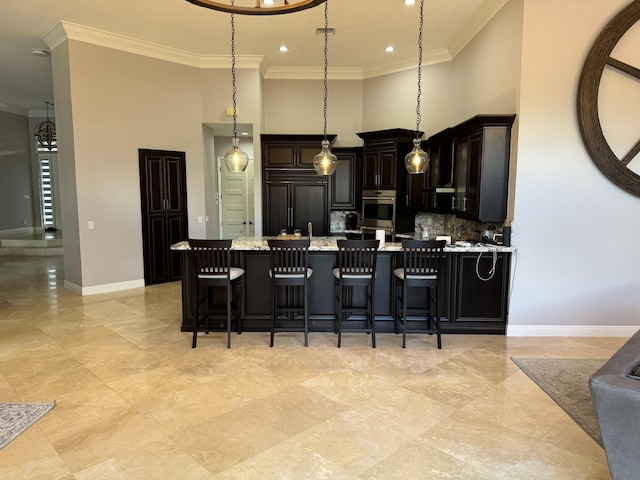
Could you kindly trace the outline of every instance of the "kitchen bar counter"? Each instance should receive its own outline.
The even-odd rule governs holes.
[[[443,333],[505,334],[506,329],[512,252],[517,251],[514,247],[475,245],[467,246],[449,246],[445,248],[446,255],[440,282],[439,299]],[[275,237],[244,237],[234,239],[232,245],[234,263],[245,270],[245,300],[241,308],[244,331],[270,331],[271,301],[268,272],[270,261],[267,240]],[[345,237],[313,237],[310,248],[309,265],[314,271],[309,281],[310,331],[334,331],[333,318],[334,278],[331,270],[337,265],[337,240]],[[396,284],[393,270],[402,266],[401,242],[387,242],[378,252],[376,284],[376,316],[377,330],[382,333],[395,331],[395,312]],[[188,240],[170,246],[174,252],[181,255],[183,316],[181,331],[192,331],[195,323],[196,300],[195,284]],[[425,300],[422,291],[409,298],[411,304],[418,305]],[[365,297],[356,291],[351,300],[359,304]],[[214,329],[224,329],[224,323],[221,319]]]
[[[275,237],[248,237],[233,238],[232,247],[233,250],[244,251],[269,251],[267,240]],[[502,252],[516,252],[515,247],[507,247],[499,245],[495,245],[466,243],[464,246],[451,244],[445,247],[445,252],[489,252],[493,251]],[[309,247],[309,251],[322,251],[333,252],[337,251],[337,240],[347,238],[343,236],[314,236]],[[385,242],[384,246],[379,248],[379,252],[397,252],[402,250],[401,242]],[[171,245],[171,250],[185,251],[189,251],[189,245],[187,240]]]

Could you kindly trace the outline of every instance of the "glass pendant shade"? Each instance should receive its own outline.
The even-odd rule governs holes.
[[[225,153],[224,158],[224,162],[228,171],[235,172],[243,172],[247,168],[249,160],[248,155],[240,149],[239,144],[239,140],[236,136],[232,140],[232,148]]]
[[[318,175],[331,175],[335,172],[337,164],[337,157],[330,151],[329,146],[329,140],[324,140],[321,142],[322,148],[321,152],[317,154],[314,158],[313,164],[315,170]]]
[[[414,148],[405,156],[405,166],[409,174],[422,174],[428,169],[430,161],[429,153],[424,152],[420,146],[420,140],[416,137],[413,141]]]

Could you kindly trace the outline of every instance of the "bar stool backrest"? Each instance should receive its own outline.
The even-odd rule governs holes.
[[[375,276],[376,269],[377,253],[379,245],[379,240],[337,240],[338,252],[338,266],[340,273],[340,278],[357,278],[362,279],[371,278]]]
[[[443,250],[446,244],[445,240],[414,240],[402,239],[404,276],[405,280],[437,280],[443,257]]]
[[[268,245],[270,249],[270,254],[271,268],[270,273],[273,279],[306,279],[308,276],[308,249],[311,241],[307,238],[298,240],[282,240],[272,239],[268,240]]]
[[[230,251],[232,240],[202,240],[190,239],[189,243],[197,277],[201,280],[231,280],[232,269],[230,263]]]

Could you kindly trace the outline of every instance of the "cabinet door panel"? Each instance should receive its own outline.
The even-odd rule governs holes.
[[[267,144],[263,146],[263,152],[265,167],[292,167],[294,164],[296,151],[294,144]]]
[[[378,160],[378,152],[365,152],[363,160],[363,189],[374,189],[378,188],[378,184],[377,180],[378,170],[377,166]]]
[[[379,188],[384,189],[396,189],[396,152],[380,152],[379,157]]]
[[[356,154],[337,154],[337,165],[336,170],[330,179],[331,183],[331,207],[337,209],[351,209],[355,208],[356,202]]]
[[[455,148],[456,152],[455,179],[455,201],[454,210],[460,212],[464,212],[466,200],[467,179],[468,157],[469,143],[467,138],[457,140]]]
[[[183,175],[184,169],[181,158],[165,157],[165,193],[167,201],[166,210],[169,213],[177,213],[182,212],[185,207],[182,202],[185,197],[183,193],[186,188],[186,180]]]
[[[479,213],[480,187],[480,172],[482,167],[481,163],[482,159],[482,135],[478,134],[470,138],[469,143],[469,148],[467,168],[467,186],[466,195],[467,201],[465,210],[470,216],[477,217]]]
[[[267,184],[266,189],[266,195],[264,209],[266,213],[264,221],[264,234],[270,236],[278,234],[282,228],[288,228],[290,219],[289,212],[290,205],[289,198],[289,188],[287,184]]]
[[[293,228],[300,229],[303,235],[308,234],[307,227],[308,222],[311,221],[313,225],[313,235],[327,235],[329,231],[328,224],[328,189],[326,184],[306,185],[308,184],[292,184]]]
[[[155,214],[164,213],[165,207],[165,189],[164,162],[163,157],[147,157],[144,167],[145,171],[146,207],[146,214]]]
[[[457,323],[464,322],[505,322],[505,291],[506,287],[505,278],[505,255],[498,254],[495,273],[491,279],[486,281],[479,278],[478,273],[484,278],[489,278],[493,262],[492,255],[485,252],[478,263],[478,254],[460,255],[458,266],[458,279],[455,318]]]
[[[320,143],[316,145],[308,144],[310,145],[300,144],[298,147],[298,166],[305,168],[313,168],[313,161],[315,156],[321,151],[322,147]]]

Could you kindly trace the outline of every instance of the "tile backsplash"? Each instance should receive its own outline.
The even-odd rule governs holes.
[[[420,237],[425,229],[429,233],[429,238],[434,239],[439,235],[450,235],[453,241],[461,240],[468,241],[478,241],[488,232],[491,239],[495,233],[502,233],[503,228],[503,224],[483,223],[459,218],[453,215],[426,213],[417,213],[415,219],[415,235]]]
[[[439,235],[450,235],[453,241],[461,240],[468,241],[479,241],[484,234],[488,231],[491,239],[495,233],[502,233],[503,228],[503,224],[482,223],[459,218],[454,215],[427,213],[417,213],[415,217],[415,229],[414,233],[419,239],[425,229],[428,233],[430,239],[434,239]],[[345,215],[354,212],[350,211],[332,211],[330,219],[330,232],[343,232],[345,229]],[[358,226],[360,219],[360,212],[355,212],[358,216]],[[395,232],[398,233],[408,233],[406,232]]]

